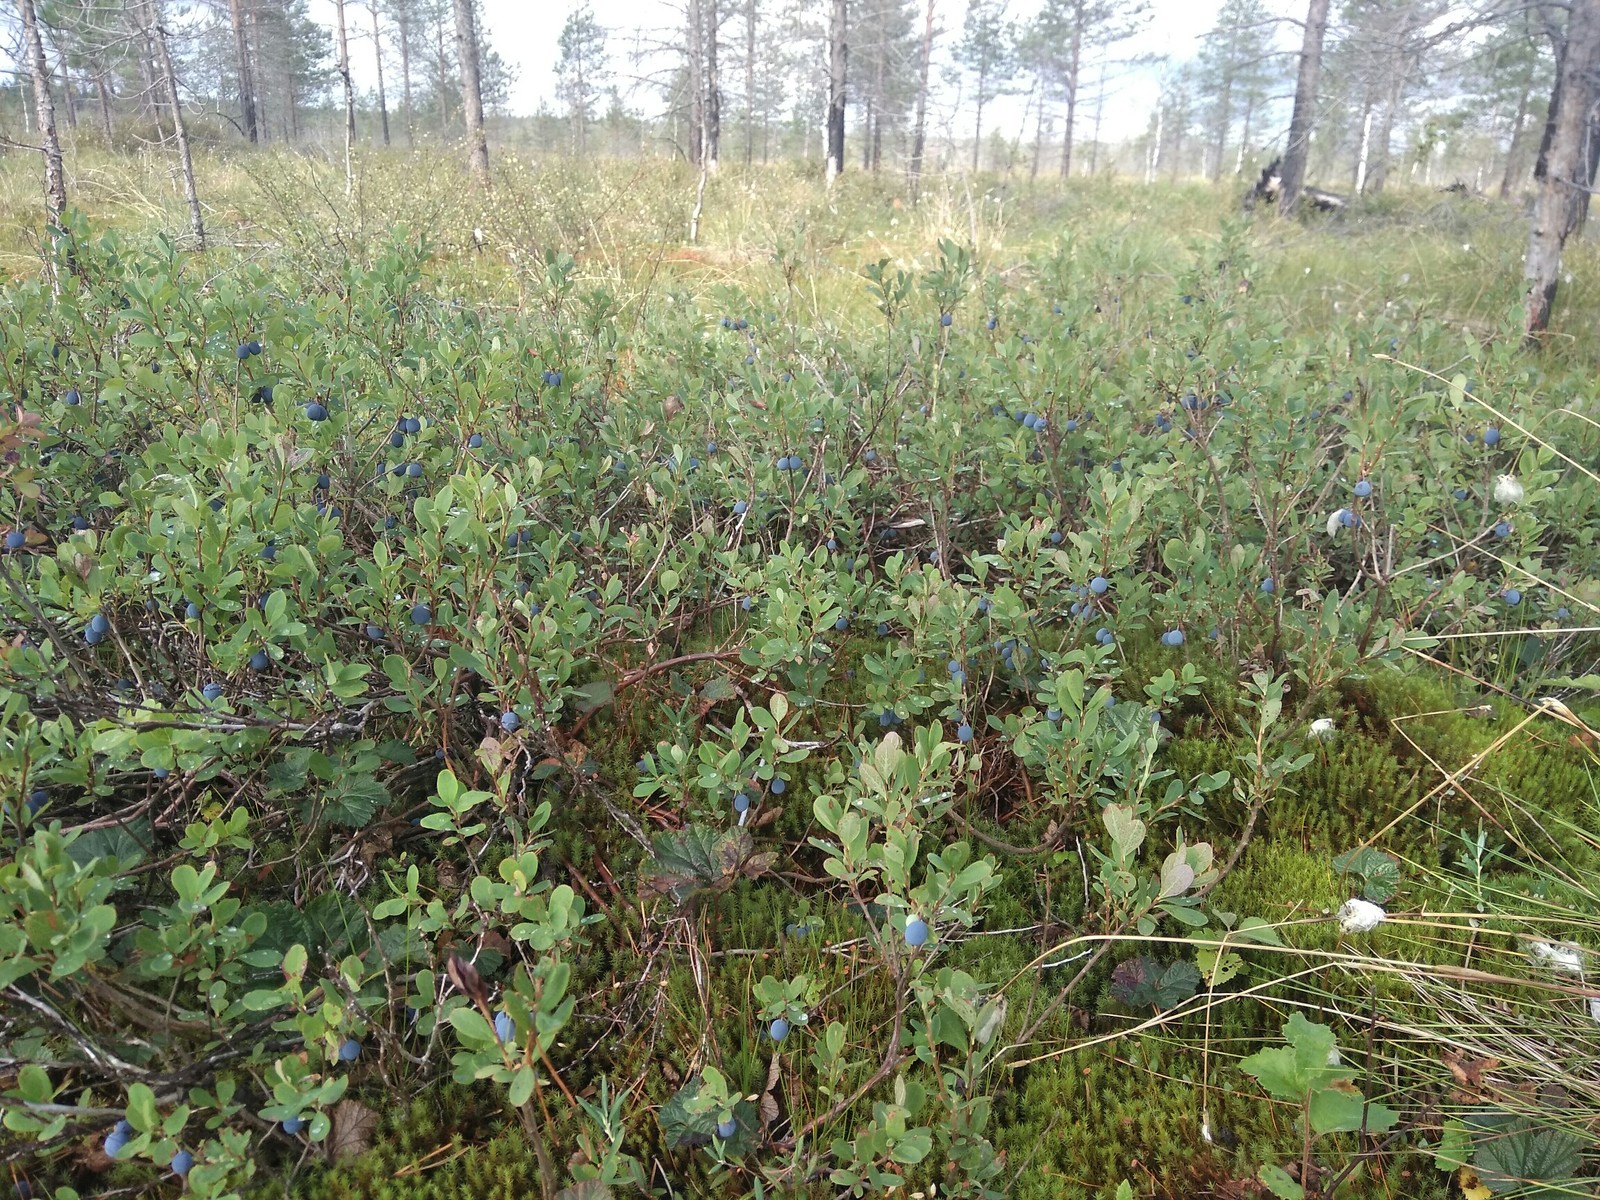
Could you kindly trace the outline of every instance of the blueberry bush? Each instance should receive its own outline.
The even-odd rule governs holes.
[[[499,274],[405,231],[320,253],[191,256],[167,238],[72,218],[49,270],[6,284],[0,338],[0,623],[0,1144],[19,1195],[371,1196],[936,1195],[1437,1195],[1588,1186],[1600,1092],[1592,1053],[1541,1067],[1529,1044],[1595,1048],[1595,818],[1596,429],[1579,366],[1521,349],[1512,295],[1464,329],[1447,299],[1408,293],[1377,263],[1363,313],[1338,315],[1276,267],[1278,231],[1216,221],[1176,258],[1095,225],[956,238],[927,217],[897,250],[818,207],[737,273],[613,263],[554,233]]]

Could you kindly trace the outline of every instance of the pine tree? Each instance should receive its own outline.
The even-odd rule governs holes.
[[[567,105],[572,128],[572,143],[575,154],[582,157],[587,151],[587,128],[594,118],[595,107],[605,86],[606,70],[606,32],[596,21],[592,10],[587,4],[569,14],[558,39],[559,58],[557,68],[559,94]]]
[[[983,114],[988,104],[1005,90],[1006,86],[1015,76],[1017,65],[1014,28],[1006,18],[1006,0],[969,0],[961,40],[955,48],[955,59],[972,79],[975,122],[971,170],[979,170],[983,128]]]

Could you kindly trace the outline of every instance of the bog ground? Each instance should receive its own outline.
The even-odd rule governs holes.
[[[1593,1194],[1600,1060],[1597,507],[1593,247],[1570,245],[1550,343],[1521,345],[1523,212],[1474,195],[1394,192],[1331,219],[1241,218],[1236,189],[932,179],[919,205],[874,179],[727,169],[708,183],[698,242],[685,241],[696,178],[666,165],[499,162],[486,194],[441,153],[369,155],[347,200],[342,171],[289,155],[198,162],[214,247],[189,250],[181,200],[162,162],[85,156],[73,164],[82,209],[48,240],[35,218],[34,164],[4,163],[0,650],[0,1088],[6,1165],[18,1195],[366,1198],[681,1196],[1568,1196]]]

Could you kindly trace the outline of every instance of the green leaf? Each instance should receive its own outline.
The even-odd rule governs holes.
[[[150,1133],[156,1130],[158,1118],[154,1094],[148,1086],[142,1083],[134,1083],[129,1086],[127,1108],[127,1119],[134,1129],[141,1133]]]
[[[653,843],[652,860],[645,868],[642,886],[645,891],[668,895],[679,905],[701,890],[723,891],[741,876],[754,878],[769,869],[774,857],[771,853],[757,854],[749,831],[741,827],[723,831],[700,825],[691,825],[682,830],[665,832],[657,836]]]
[[[1445,1121],[1440,1141],[1435,1148],[1434,1162],[1437,1169],[1444,1171],[1453,1171],[1468,1164],[1472,1150],[1472,1140],[1463,1121],[1452,1118]]]
[[[1526,1118],[1494,1122],[1500,1127],[1478,1139],[1473,1165],[1482,1183],[1497,1194],[1516,1190],[1520,1196],[1570,1196],[1580,1186],[1577,1182],[1585,1140],[1574,1133]],[[1470,1120],[1468,1124],[1489,1124]]]
[[[1318,1135],[1335,1132],[1346,1132],[1358,1130],[1362,1127],[1364,1100],[1360,1092],[1352,1087],[1346,1088],[1329,1087],[1313,1091],[1309,1102],[1308,1113],[1312,1130]]]
[[[1282,1167],[1270,1164],[1261,1166],[1258,1172],[1258,1179],[1276,1196],[1283,1200],[1303,1200],[1305,1194],[1302,1186],[1290,1177]]]

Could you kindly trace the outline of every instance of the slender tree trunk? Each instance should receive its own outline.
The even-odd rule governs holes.
[[[833,0],[830,19],[828,99],[826,122],[826,179],[829,184],[843,171],[845,150],[847,45],[847,0]]]
[[[908,171],[909,182],[913,203],[916,201],[925,152],[927,107],[936,0],[927,0],[925,23],[919,59],[918,89],[916,99],[913,139]]]
[[[260,57],[261,23],[256,0],[248,0],[246,11],[247,42],[251,69],[252,90],[257,124],[262,143],[270,141],[270,123],[267,116],[266,85]]]
[[[463,103],[468,134],[470,167],[481,185],[486,188],[490,185],[489,162],[480,73],[479,41],[471,0],[454,0],[454,9],[458,55],[462,77]]]
[[[755,101],[755,73],[757,18],[756,0],[746,0],[745,15],[746,37],[745,86],[745,145],[744,164],[747,169],[752,166]]]
[[[1245,158],[1249,150],[1249,144],[1252,127],[1255,100],[1252,95],[1247,101],[1244,114],[1242,131],[1234,171],[1236,177],[1241,176],[1244,170]]]
[[[75,130],[77,126],[77,110],[71,74],[64,56],[58,54],[62,83],[62,93],[65,104],[67,119],[68,130]]]
[[[66,190],[63,158],[55,121],[54,106],[49,87],[49,74],[33,0],[19,0],[26,54],[33,87],[35,116],[44,160],[44,185],[48,211],[52,219],[59,224],[66,210]]]
[[[686,40],[686,69],[688,93],[688,114],[689,162],[697,168],[705,167],[706,129],[707,118],[705,108],[706,96],[704,52],[705,48],[703,0],[688,0],[685,11],[688,24]]]
[[[345,7],[345,0],[335,0],[336,28],[338,55],[336,69],[342,84],[345,114],[345,154],[346,196],[353,195],[353,154],[356,132],[354,93],[350,64]]]
[[[146,0],[167,101],[171,110],[192,232],[199,250],[203,252],[206,247],[206,237],[193,168],[192,155],[178,90],[176,75],[165,26],[162,0]]]
[[[369,0],[372,19],[376,71],[377,99],[381,123],[383,145],[388,148],[391,144],[389,116],[386,103],[383,69],[383,56],[378,1]]]
[[[1354,184],[1355,195],[1364,195],[1367,183],[1373,114],[1371,107],[1366,110],[1362,125],[1362,132],[1357,160]]]
[[[988,63],[986,58],[980,65],[977,82],[975,116],[975,127],[971,169],[975,174],[980,168],[983,119],[985,105],[988,70]]]
[[[1528,109],[1531,99],[1531,78],[1525,77],[1519,97],[1517,112],[1512,124],[1509,142],[1506,153],[1505,167],[1498,190],[1500,198],[1505,199],[1510,195],[1515,176],[1522,129],[1528,114]]]
[[[402,96],[407,145],[414,146],[414,113],[411,78],[410,27],[409,16],[403,5],[399,10],[397,18],[402,77]]]
[[[1281,169],[1280,210],[1284,216],[1291,216],[1296,210],[1304,184],[1311,137],[1315,122],[1316,94],[1320,77],[1323,47],[1330,4],[1328,0],[1309,0],[1290,125]]]
[[[1097,172],[1101,128],[1106,91],[1105,90],[1106,64],[1102,58],[1097,86],[1094,122],[1092,128],[1092,138],[1088,168],[1088,173],[1092,178]]]
[[[103,69],[97,69],[94,78],[102,125],[102,131],[109,149],[113,136],[112,119],[110,105],[110,89]]]
[[[448,106],[449,90],[447,83],[449,76],[449,64],[445,47],[445,24],[442,18],[435,24],[436,44],[436,66],[439,85],[437,91],[440,106],[441,122],[441,130],[448,130],[451,122]]]
[[[1587,164],[1584,142],[1590,106],[1596,96],[1596,75],[1600,70],[1600,0],[1572,0],[1565,48],[1561,65],[1559,89],[1552,99],[1552,120],[1549,124],[1548,148],[1537,176],[1538,189],[1523,273],[1527,284],[1525,331],[1530,341],[1546,330],[1558,286],[1562,248],[1577,220],[1576,191],[1588,181],[1578,179]]]
[[[1393,127],[1403,97],[1404,87],[1408,71],[1408,54],[1397,53],[1390,79],[1383,112],[1374,146],[1375,155],[1368,176],[1368,188],[1374,195],[1383,193],[1387,178]]]
[[[1073,148],[1076,111],[1081,70],[1082,42],[1085,19],[1083,3],[1075,5],[1075,17],[1066,66],[1066,112],[1064,121],[1063,144],[1060,172],[1060,176],[1064,181],[1070,177]]]
[[[242,119],[248,141],[253,144],[259,141],[258,119],[253,76],[249,54],[248,42],[241,0],[229,0],[229,12],[233,35]]]
[[[1215,133],[1214,156],[1209,180],[1214,183],[1220,179],[1223,168],[1227,137],[1232,121],[1232,62],[1231,57],[1224,71],[1218,103],[1218,118]]]
[[[888,8],[886,4],[880,3],[877,8],[877,45],[874,52],[875,68],[873,117],[870,127],[870,143],[869,168],[875,174],[881,167],[882,131],[887,88],[886,80],[889,38],[887,24]]]
[[[721,96],[717,54],[720,26],[720,17],[717,0],[703,0],[705,9],[706,117],[706,166],[709,171],[715,172],[720,164]]]

